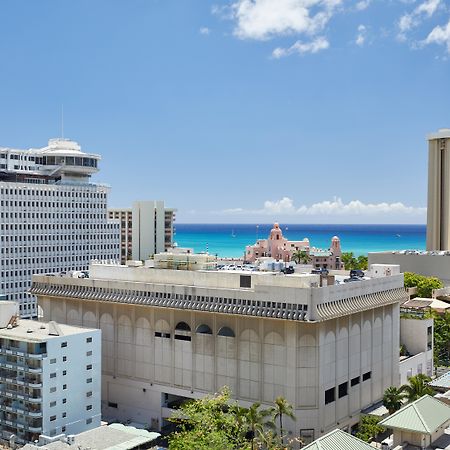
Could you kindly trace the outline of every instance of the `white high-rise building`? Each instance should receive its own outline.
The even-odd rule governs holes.
[[[53,273],[88,270],[89,260],[119,260],[120,231],[118,221],[109,221],[107,217],[107,195],[110,187],[90,182],[90,176],[98,171],[99,155],[82,152],[78,143],[67,139],[52,139],[45,148],[22,150],[0,147],[0,296],[19,303],[21,317],[36,317],[37,311],[35,298],[27,293],[34,273]]]
[[[34,442],[40,435],[53,436],[63,434],[76,434],[100,426],[101,418],[101,331],[97,329],[83,328],[50,322],[46,323],[18,318],[15,312],[17,305],[13,302],[2,302],[0,311],[0,439],[17,443]]]

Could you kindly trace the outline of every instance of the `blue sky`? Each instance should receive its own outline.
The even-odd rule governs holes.
[[[103,159],[96,180],[112,185],[110,206],[126,206],[139,199],[161,199],[178,210],[178,222],[271,222],[275,220],[293,223],[420,223],[425,221],[427,170],[426,133],[450,126],[450,4],[445,0],[237,0],[212,2],[199,0],[68,0],[40,1],[2,0],[0,4],[0,146],[23,148],[44,146],[48,138],[59,136],[61,107],[64,103],[64,135],[78,141],[85,150],[102,154]]]

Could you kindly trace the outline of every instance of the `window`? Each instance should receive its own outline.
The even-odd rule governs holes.
[[[55,387],[51,387],[50,389],[50,393],[52,393],[56,392],[57,388]]]
[[[86,340],[86,343],[92,343],[92,337],[88,337]]]
[[[171,336],[170,333],[158,332],[156,332],[154,333],[155,337],[168,338],[170,339]]]
[[[114,408],[118,408],[118,404],[114,402],[108,402],[108,406]]]
[[[365,373],[364,372],[362,379],[364,381],[365,381],[371,378],[371,373],[370,371]]]
[[[88,351],[87,353],[86,351],[86,356],[92,356],[92,351]]]
[[[61,344],[61,348],[67,347],[67,342],[62,342]]]
[[[427,329],[427,350],[432,350],[433,342],[433,331],[432,326],[429,326]]]
[[[63,390],[66,390],[67,388],[67,384],[63,384]]]
[[[56,415],[52,415],[54,416],[50,416],[50,421],[55,421],[56,419]]]
[[[64,433],[66,431],[66,427],[64,425],[61,429],[62,432]]]
[[[62,418],[65,418],[67,414],[65,413],[67,412],[63,412],[62,414]]]
[[[92,391],[88,391],[86,394],[86,397],[89,397],[87,398],[92,397]]]
[[[347,395],[348,393],[348,382],[347,382],[340,384],[338,388],[338,397],[341,398]]]
[[[66,404],[67,400],[66,398],[63,398],[62,401],[63,404]]]
[[[64,377],[67,373],[67,371],[65,370],[63,370],[62,374]]]
[[[92,378],[87,378],[86,381],[86,383],[92,383]]]
[[[67,361],[67,357],[65,356],[63,356],[63,360],[62,358],[63,362],[65,362]]]
[[[92,418],[88,418],[87,420],[86,418],[86,423],[87,425],[92,423]]]
[[[92,410],[92,405],[87,405],[86,408],[86,410]]]
[[[50,373],[50,378],[55,378],[56,376],[56,372],[52,373]]]
[[[92,364],[88,364],[86,367],[86,370],[91,370],[92,368]]]
[[[54,359],[50,359],[50,364],[55,364],[56,362],[56,358],[52,358]]]
[[[50,407],[52,407],[56,406],[56,401],[52,401],[51,403],[50,401]]]
[[[249,275],[241,275],[240,278],[240,287],[245,288],[251,288],[251,276]]]
[[[304,445],[306,445],[313,442],[314,440],[314,429],[301,429],[300,432],[300,438]]]
[[[335,401],[335,389],[334,387],[325,391],[325,404],[328,404]]]
[[[360,382],[360,377],[358,377],[360,376],[356,377],[352,379],[351,380],[351,385],[352,387],[358,385]]]

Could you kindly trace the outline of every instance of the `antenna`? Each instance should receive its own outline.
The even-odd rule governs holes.
[[[64,106],[62,103],[61,108],[61,137],[64,138]]]

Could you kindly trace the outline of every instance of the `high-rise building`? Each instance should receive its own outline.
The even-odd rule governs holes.
[[[20,319],[11,311],[18,306],[13,302],[3,302],[0,306],[0,373],[1,377],[0,392],[0,440],[13,440],[17,443],[34,442],[40,435],[55,436],[63,433],[74,434],[100,426],[101,416],[101,331],[97,329],[83,328],[50,322],[46,323],[32,320]]]
[[[183,270],[159,269],[133,263],[128,266],[96,263],[91,264],[89,279],[35,275],[32,287],[47,320],[102,328],[102,412],[105,418],[144,423],[155,428],[166,424],[174,409],[186,400],[215,392],[223,386],[229,386],[235,398],[246,408],[257,401],[268,408],[277,396],[284,396],[293,406],[297,421],[286,420],[285,429],[307,441],[337,427],[349,430],[357,425],[361,412],[382,399],[384,389],[399,382],[399,302],[406,299],[402,274],[379,275],[353,283],[342,283],[344,276],[334,275],[324,279],[315,274],[262,272],[231,270],[193,270],[195,263]]]
[[[450,128],[445,128],[433,133],[428,136],[429,149],[428,170],[427,238],[426,243],[427,250],[450,250]]]
[[[112,208],[108,209],[109,218],[119,220],[120,222],[121,246],[121,262],[124,263],[128,260],[145,260],[157,253],[163,252],[173,245],[174,228],[173,224],[175,219],[175,215],[176,209],[170,208],[166,208],[163,201],[138,201],[133,203],[132,208]]]
[[[110,187],[90,182],[90,176],[98,171],[99,155],[83,152],[76,142],[66,139],[51,139],[45,148],[22,150],[0,147],[0,267],[1,271],[0,286],[0,295],[20,303],[21,317],[35,317],[37,312],[35,299],[27,293],[33,273],[53,273],[88,270],[89,260],[119,260],[119,223],[107,219],[107,197]]]

